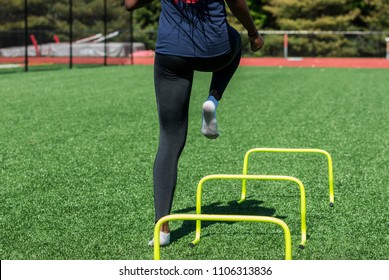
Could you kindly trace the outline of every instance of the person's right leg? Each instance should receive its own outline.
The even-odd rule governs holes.
[[[229,32],[229,39],[231,47],[231,51],[228,55],[228,58],[224,59],[224,61],[219,62],[219,66],[223,66],[220,69],[213,71],[209,92],[210,96],[212,96],[218,101],[220,101],[225,90],[228,84],[232,78],[236,71],[239,65],[241,58],[241,48],[242,48],[240,35],[236,30],[230,27]]]
[[[231,48],[230,52],[224,55],[213,58],[203,59],[198,59],[196,62],[196,70],[205,71],[212,71],[213,73],[210,86],[208,99],[204,102],[203,107],[202,129],[201,130],[202,134],[208,138],[213,139],[217,138],[219,134],[217,127],[216,114],[216,110],[218,103],[221,99],[226,88],[236,71],[239,65],[241,57],[241,39],[239,33],[231,27],[229,29],[229,39]]]
[[[164,216],[170,214],[175,189],[176,185],[178,161],[185,144],[187,132],[189,103],[192,83],[193,79],[193,70],[188,68],[184,58],[157,54],[155,60],[155,88],[157,103],[160,128],[160,134],[158,150],[155,160],[153,173],[154,181],[154,192],[155,222]],[[168,225],[163,225],[162,231],[168,234],[169,230]]]

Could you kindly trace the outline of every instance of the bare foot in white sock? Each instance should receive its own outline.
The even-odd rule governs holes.
[[[161,231],[160,234],[160,246],[166,246],[166,245],[170,244],[170,233],[165,233]],[[153,239],[149,241],[148,245],[150,246],[154,246],[154,239]]]
[[[216,107],[215,103],[210,100],[206,100],[203,105],[202,122],[202,127],[201,131],[204,136],[210,139],[216,139],[219,135],[216,118]]]

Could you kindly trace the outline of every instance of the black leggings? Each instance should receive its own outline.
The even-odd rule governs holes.
[[[154,164],[154,192],[155,222],[170,213],[177,179],[177,171],[178,161],[185,144],[188,125],[188,111],[194,72],[195,71],[213,72],[210,86],[210,90],[216,90],[220,99],[239,64],[241,56],[241,41],[239,33],[230,27],[229,36],[229,40],[231,44],[231,52],[220,56],[208,58],[192,58],[169,55],[156,54],[155,60],[154,71],[155,88],[160,128],[160,137],[158,150]]]

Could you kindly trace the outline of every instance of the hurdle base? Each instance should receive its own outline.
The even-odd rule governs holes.
[[[188,214],[176,214],[174,215],[168,215],[163,217],[155,223],[154,232],[154,260],[160,260],[160,229],[163,223],[170,221],[176,220],[201,221],[231,222],[255,222],[270,223],[275,224],[279,226],[283,229],[284,233],[285,245],[285,260],[292,260],[292,242],[291,237],[290,230],[287,224],[283,221],[277,218],[265,216],[258,216],[236,215],[222,215]],[[192,243],[193,245],[198,243],[200,236],[195,236],[197,237]]]
[[[237,204],[241,204],[247,199],[243,198],[239,200],[238,199]]]

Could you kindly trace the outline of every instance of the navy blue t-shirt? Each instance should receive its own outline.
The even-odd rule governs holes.
[[[156,48],[156,53],[190,57],[213,57],[227,53],[231,50],[228,38],[228,26],[224,0],[161,0],[162,11],[161,12],[159,22],[158,36]]]

